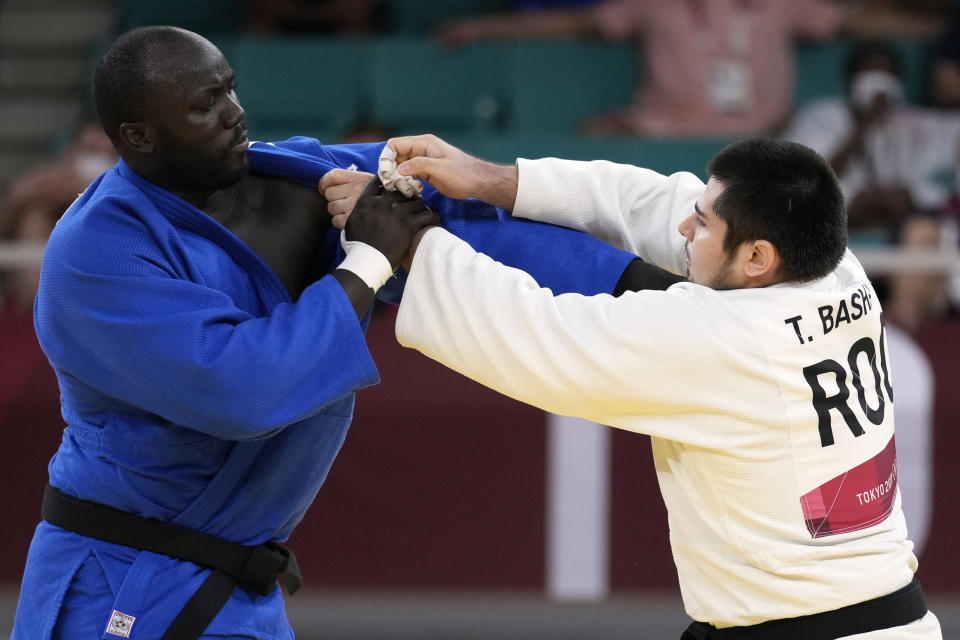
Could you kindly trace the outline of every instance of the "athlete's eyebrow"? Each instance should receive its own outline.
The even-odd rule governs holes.
[[[696,213],[698,217],[704,220],[706,219],[706,216],[699,207],[697,203],[694,203],[694,208]]]
[[[218,77],[205,84],[201,85],[196,88],[196,92],[198,95],[221,90],[223,86],[229,87],[236,84],[236,76],[235,72],[231,71]]]

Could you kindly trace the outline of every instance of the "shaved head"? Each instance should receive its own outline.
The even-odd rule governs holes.
[[[179,72],[196,57],[193,53],[206,48],[216,49],[209,41],[192,32],[172,26],[148,26],[134,29],[123,34],[114,42],[97,66],[94,78],[94,97],[100,122],[110,139],[117,143],[120,125],[125,122],[138,122],[149,120],[153,114],[153,96],[176,82]]]
[[[199,192],[223,189],[238,182],[248,170],[245,113],[235,93],[235,74],[220,50],[199,34],[171,26],[151,26],[132,30],[121,35],[102,58],[95,72],[94,95],[101,123],[123,160],[138,174],[175,193]]]

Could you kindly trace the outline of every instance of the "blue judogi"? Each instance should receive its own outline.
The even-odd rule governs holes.
[[[355,392],[380,380],[363,336],[370,314],[360,324],[342,287],[329,273],[305,289],[295,304],[268,265],[223,226],[188,203],[138,176],[122,161],[93,182],[59,222],[48,242],[35,309],[36,334],[59,379],[65,428],[62,443],[49,465],[50,483],[69,494],[248,545],[286,540],[313,500],[343,442],[352,416]],[[210,572],[194,564],[80,536],[43,522],[39,525],[30,548],[12,640],[48,639],[59,616],[66,617],[65,637],[118,637],[104,630],[113,609],[130,618],[129,638],[158,639]],[[475,201],[451,201],[427,187],[424,200],[444,217],[446,226],[498,260],[526,269],[554,291],[610,292],[632,256],[572,231],[511,219],[501,211]],[[313,139],[299,138],[271,145],[256,142],[250,149],[251,169],[313,186],[329,168],[351,166],[374,173],[382,144],[325,146]],[[238,588],[205,633],[276,640],[293,638],[278,587],[265,597]],[[343,257],[333,228],[324,247],[332,269]],[[401,279],[384,290],[384,297],[398,299]]]

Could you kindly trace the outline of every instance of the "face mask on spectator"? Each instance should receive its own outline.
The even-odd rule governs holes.
[[[107,153],[94,151],[81,154],[75,159],[74,166],[77,172],[84,180],[91,181],[116,163],[116,157]]]
[[[899,104],[903,99],[903,87],[901,81],[894,75],[886,71],[876,70],[858,72],[854,77],[851,84],[851,101],[855,109],[860,110],[866,109],[878,95],[885,95],[891,105]]]

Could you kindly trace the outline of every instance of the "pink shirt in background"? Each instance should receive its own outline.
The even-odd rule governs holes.
[[[825,0],[608,0],[595,7],[603,35],[612,39],[639,38],[643,40],[644,76],[628,115],[636,133],[656,135],[734,135],[769,132],[784,122],[791,109],[795,80],[795,39],[826,39],[837,33],[842,17],[841,8]]]

